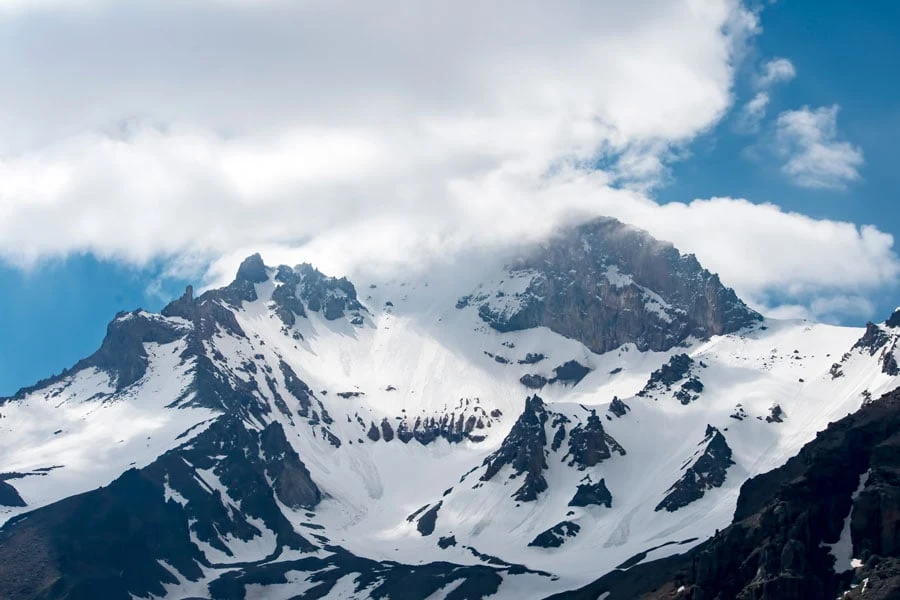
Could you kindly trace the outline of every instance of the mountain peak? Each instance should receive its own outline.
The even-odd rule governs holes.
[[[891,316],[887,319],[886,323],[885,323],[887,327],[892,328],[900,327],[900,306],[894,310]]]
[[[266,267],[260,254],[256,253],[247,257],[239,266],[236,276],[236,281],[246,281],[252,283],[260,283],[265,282],[268,278]]]
[[[602,217],[561,231],[544,243],[535,246],[509,266],[499,289],[482,291],[460,299],[459,308],[477,303],[481,319],[498,331],[507,332],[542,326],[583,343],[594,352],[603,353],[632,342],[641,350],[665,351],[692,338],[701,339],[737,331],[763,319],[739,299],[733,290],[724,286],[718,276],[703,268],[693,254],[682,255],[671,243],[658,240],[645,231],[608,217]]]

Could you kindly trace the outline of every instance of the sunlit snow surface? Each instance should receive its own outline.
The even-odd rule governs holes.
[[[249,359],[270,365],[279,395],[292,398],[276,365],[283,359],[315,393],[335,421],[328,429],[343,442],[334,449],[309,422],[273,409],[268,418],[279,421],[325,497],[312,516],[281,507],[290,522],[319,524],[331,543],[368,558],[414,564],[438,561],[472,565],[482,562],[468,548],[559,577],[555,579],[530,574],[506,578],[499,592],[503,598],[533,597],[581,586],[642,551],[670,542],[695,541],[668,545],[648,553],[648,560],[684,551],[730,523],[741,483],[749,477],[778,467],[831,422],[860,408],[866,389],[873,399],[897,385],[897,379],[884,374],[877,358],[855,350],[842,362],[843,376],[834,379],[828,370],[848,352],[864,330],[794,321],[768,321],[751,331],[719,337],[665,353],[642,353],[628,345],[600,356],[544,328],[501,334],[481,322],[474,307],[453,307],[468,283],[418,281],[356,282],[360,301],[370,310],[359,327],[342,318],[330,322],[314,311],[294,325],[302,340],[285,331],[270,302],[273,281],[257,285],[258,299],[235,313],[246,339],[220,332],[210,343],[222,354],[216,365],[238,379],[256,378],[261,395],[272,395],[261,374],[234,369]],[[164,346],[147,344],[151,367],[143,381],[114,395],[105,374],[89,370],[0,408],[0,472],[29,472],[57,465],[61,468],[13,481],[29,509],[3,509],[2,518],[108,483],[132,465],[139,468],[181,442],[176,436],[216,415],[210,410],[165,408],[187,387],[191,365],[180,362],[183,341]],[[525,374],[553,375],[553,368],[573,359],[593,370],[576,387],[552,384],[538,392],[551,410],[581,421],[595,408],[606,430],[626,451],[582,472],[561,462],[567,448],[547,454],[549,489],[534,502],[517,503],[510,497],[520,483],[504,471],[476,488],[485,456],[496,450],[522,410],[529,391],[518,380]],[[364,425],[439,415],[452,411],[466,399],[503,415],[483,431],[485,441],[451,444],[440,438],[430,444],[369,441]],[[707,424],[721,430],[737,463],[727,471],[726,483],[674,513],[654,510],[703,440]],[[697,372],[705,387],[698,399],[684,406],[668,392],[651,397],[636,397],[651,373],[679,351],[706,365]],[[605,482],[613,497],[612,506],[567,507],[578,484],[587,475]],[[534,536],[565,519],[579,524],[581,531],[556,549],[527,547]],[[273,600],[303,593],[307,574],[294,572],[288,584],[248,587],[247,597]],[[243,561],[270,555],[275,541],[262,526],[260,538],[225,543]],[[406,517],[425,505],[443,501],[433,535],[422,536]],[[614,395],[625,401],[632,410],[620,419],[605,412]],[[202,582],[168,587],[172,596],[201,593]],[[209,547],[201,547],[213,564],[237,560]],[[785,412],[783,423],[764,420],[775,403]],[[528,279],[503,283],[511,300]],[[454,535],[458,545],[440,550],[438,538]],[[519,364],[529,352],[547,357],[536,364]],[[365,597],[342,579],[345,597]],[[205,484],[215,489],[215,475],[203,473]],[[167,498],[183,503],[175,490],[166,489]],[[624,286],[626,276],[614,272],[610,276]],[[732,418],[740,405],[746,418]],[[340,392],[359,392],[359,396],[341,397]]]
[[[108,484],[129,468],[141,468],[180,442],[176,439],[185,431],[215,416],[214,412],[204,409],[166,409],[167,405],[179,397],[190,381],[191,363],[182,363],[183,340],[164,345],[149,343],[145,345],[150,361],[145,378],[116,394],[107,374],[92,368],[80,371],[42,390],[29,394],[22,400],[8,402],[0,407],[0,473],[21,473],[29,476],[10,480],[28,506],[23,508],[0,507],[0,523],[17,514]],[[199,433],[203,427],[196,427],[192,433]]]

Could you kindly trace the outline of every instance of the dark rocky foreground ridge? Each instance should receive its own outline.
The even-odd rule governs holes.
[[[802,600],[844,598],[851,600],[888,600],[900,598],[900,390],[895,390],[830,426],[780,468],[747,480],[742,486],[732,525],[688,553],[613,571],[581,589],[551,597],[558,600],[604,598],[608,600],[676,598],[690,600]],[[848,514],[853,557],[860,560],[860,568],[835,573],[835,559],[829,548],[840,540]]]
[[[734,332],[760,321],[761,316],[743,303],[731,289],[724,286],[716,275],[703,268],[693,254],[682,255],[672,244],[657,240],[646,232],[611,218],[599,218],[560,233],[545,244],[529,251],[509,267],[511,276],[532,277],[528,287],[509,304],[509,298],[481,294],[461,298],[458,308],[477,304],[480,317],[492,327],[503,332],[544,326],[564,336],[579,340],[594,352],[602,353],[633,342],[639,350],[665,351],[691,338],[705,339],[711,336]]]

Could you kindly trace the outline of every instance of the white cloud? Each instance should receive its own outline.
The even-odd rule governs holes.
[[[753,98],[744,105],[739,113],[735,124],[740,133],[755,133],[759,131],[761,122],[765,116],[768,105],[770,101],[770,95],[766,92],[758,92]]]
[[[748,134],[757,133],[764,118],[771,100],[770,91],[776,84],[788,82],[794,78],[796,74],[794,66],[787,58],[775,58],[764,63],[754,82],[757,92],[741,109],[737,114],[735,122],[735,128],[738,133]]]
[[[794,66],[790,60],[783,58],[777,58],[764,63],[756,81],[758,88],[763,89],[767,89],[778,83],[785,83],[791,81],[796,75],[796,71]]]
[[[646,229],[657,238],[670,241],[683,252],[694,253],[703,265],[715,272],[757,310],[784,316],[822,318],[871,316],[871,305],[841,300],[895,284],[900,276],[900,261],[895,254],[893,237],[871,226],[859,227],[851,223],[817,219],[785,211],[772,204],[755,204],[743,199],[717,198],[659,205],[636,191],[609,189],[605,174],[567,169],[540,183],[530,177],[498,177],[458,190],[471,204],[467,218],[474,230],[444,229],[432,222],[374,218],[350,228],[340,227],[296,247],[272,246],[260,248],[267,261],[290,264],[307,260],[332,273],[385,272],[398,265],[415,268],[467,251],[478,252],[482,245],[512,244],[543,236],[555,225],[588,214],[606,214]],[[230,280],[240,260],[257,246],[237,250],[214,265],[210,277],[218,282]],[[497,196],[516,198],[516,204],[491,203],[484,200]],[[803,311],[784,312],[784,305],[794,301]],[[535,216],[540,216],[543,227],[534,226]],[[480,234],[492,230],[491,237]]]
[[[279,256],[301,256],[336,274],[366,268],[414,267],[470,249],[537,239],[561,222],[606,213],[639,225],[689,251],[760,307],[766,305],[777,288],[804,302],[895,282],[899,273],[890,237],[876,230],[786,213],[775,207],[726,198],[659,206],[645,192],[667,176],[667,165],[692,138],[714,126],[729,108],[736,61],[757,21],[737,0],[642,0],[631,3],[521,0],[484,3],[467,0],[441,6],[406,0],[378,7],[362,2],[200,0],[189,3],[84,1],[61,10],[48,0],[39,9],[20,4],[0,17],[0,66],[6,89],[0,100],[0,257],[26,266],[46,257],[85,252],[138,264],[162,257],[184,274],[220,255],[213,274],[252,249],[263,248]]]
[[[606,161],[611,179],[647,189],[665,172],[664,156],[714,124],[728,108],[737,53],[755,28],[755,17],[734,0],[644,0],[630,4],[569,0],[551,5],[539,0],[464,1],[441,6],[406,0],[375,8],[367,2],[276,1],[253,3],[200,0],[188,3],[86,1],[64,10],[49,1],[34,9],[21,5],[0,19],[0,63],[5,93],[0,99],[0,254],[18,262],[83,251],[136,262],[184,252],[213,254],[246,244],[294,241],[373,218],[439,222],[449,229],[471,229],[470,215],[516,205],[515,197],[481,197],[479,208],[458,192],[512,176],[540,180],[558,166]]]
[[[813,109],[805,107],[799,110],[782,112],[776,120],[776,136],[777,152],[785,160],[782,171],[801,187],[829,189],[844,189],[847,183],[860,179],[858,170],[864,161],[862,149],[838,138],[837,125],[838,105]]]

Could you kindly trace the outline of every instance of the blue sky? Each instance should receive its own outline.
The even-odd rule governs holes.
[[[540,222],[546,206],[615,213],[693,252],[750,300],[779,314],[802,314],[853,325],[884,318],[900,302],[894,252],[882,238],[834,223],[872,224],[900,240],[900,210],[895,199],[900,180],[891,143],[900,137],[900,86],[894,77],[900,52],[900,7],[894,2],[781,2],[766,5],[738,58],[728,60],[723,49],[741,40],[720,40],[715,20],[732,16],[666,14],[650,26],[618,12],[595,15],[634,38],[602,50],[626,59],[667,30],[666,46],[642,59],[659,73],[649,82],[584,60],[583,72],[570,68],[582,47],[567,48],[570,39],[594,42],[590,20],[548,16],[523,21],[508,46],[494,48],[491,24],[507,18],[500,9],[477,26],[444,16],[451,33],[430,35],[428,54],[399,67],[390,52],[380,62],[355,71],[361,52],[330,49],[328,71],[284,58],[303,49],[281,45],[284,15],[254,14],[246,36],[246,54],[225,56],[221,71],[205,67],[227,51],[182,61],[177,40],[159,44],[161,58],[128,46],[128,26],[184,20],[185,46],[196,56],[195,31],[214,48],[231,40],[227,10],[166,8],[157,14],[149,3],[128,10],[98,1],[87,16],[27,11],[0,15],[0,39],[5,27],[17,27],[23,47],[4,47],[15,93],[0,108],[14,117],[0,119],[0,218],[0,339],[0,396],[57,372],[94,351],[117,310],[159,309],[188,284],[215,278],[233,267],[235,258],[269,242],[300,251],[300,255],[334,257],[336,247],[346,251],[329,269],[357,268],[365,256],[391,261],[400,255],[442,253],[480,235],[515,236],[538,227],[518,219],[521,212]],[[561,92],[590,99],[609,95],[596,80],[621,78],[616,90],[634,88],[633,96],[596,108],[612,125],[615,135],[592,132],[588,140],[544,127],[518,138],[521,124],[495,115],[510,110],[504,98],[515,95],[526,123],[558,123],[571,115],[548,110],[544,95],[529,92],[559,84]],[[836,109],[829,148],[842,150],[852,172],[813,186],[783,168],[802,151],[802,130],[790,128],[785,113]],[[548,192],[536,192],[522,174],[548,156],[591,153],[599,144],[613,148],[606,160],[627,181],[647,184],[607,186],[580,172]],[[740,242],[752,250],[758,239],[760,264],[727,261],[728,247],[692,243],[708,227],[739,228],[744,211],[766,231]],[[89,71],[78,77],[30,46],[55,26],[56,42],[84,52]],[[805,272],[800,258],[771,277],[747,275],[772,263],[770,231],[778,231],[777,252],[823,258]],[[674,76],[669,53],[697,72],[686,83],[673,79],[674,99],[654,97],[655,83]],[[415,142],[421,130],[397,131],[393,124],[421,115],[429,117],[429,134],[440,140],[423,150]],[[350,39],[368,36],[366,19],[332,15],[325,21]],[[473,72],[497,62],[498,104],[473,104],[472,97],[493,97]],[[741,110],[761,91],[769,98],[757,127],[741,125]],[[780,207],[766,213],[735,201],[694,204],[670,213],[647,202],[673,206],[715,196]],[[424,165],[408,160],[423,177],[412,182],[404,169],[380,155],[440,156]],[[780,57],[790,62],[794,75],[762,84],[765,65]],[[554,56],[552,84],[530,74],[537,57]],[[97,41],[92,28],[120,24],[121,38]],[[472,230],[468,238],[427,227],[437,221]],[[313,91],[288,82],[295,70],[320,84]],[[459,202],[434,180],[452,181],[468,201]],[[398,51],[424,40],[394,31]],[[423,17],[412,4],[397,3],[410,24]],[[466,52],[455,47],[456,26],[473,40]],[[381,149],[382,131],[371,123],[391,125],[389,153]],[[513,44],[525,45],[521,65],[506,50]],[[304,133],[303,140],[279,134],[291,126]],[[218,167],[211,172],[200,158],[215,154]],[[641,200],[624,199],[621,188],[637,189]],[[701,91],[680,93],[693,80]],[[331,121],[355,127],[328,130]],[[350,177],[358,171],[368,178],[358,184]],[[422,197],[443,199],[423,208]],[[433,65],[441,65],[443,76],[435,81]],[[27,74],[47,71],[47,82]],[[499,183],[496,173],[517,175]],[[104,53],[104,42],[122,50]],[[533,24],[537,43],[526,36]],[[222,173],[236,164],[242,173]]]

